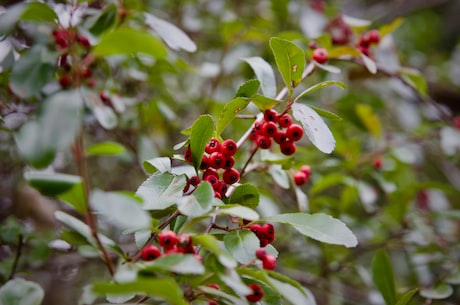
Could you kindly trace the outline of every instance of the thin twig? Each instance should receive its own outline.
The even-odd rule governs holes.
[[[10,274],[8,278],[10,281],[14,276],[14,275],[16,272],[20,257],[22,252],[23,242],[23,236],[24,235],[20,234],[18,236],[18,242],[16,254],[11,270]]]

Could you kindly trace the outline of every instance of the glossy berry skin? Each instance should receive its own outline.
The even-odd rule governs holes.
[[[228,139],[224,141],[223,141],[220,146],[220,151],[223,155],[228,156],[232,156],[236,153],[237,149],[237,143],[232,139]]]
[[[267,122],[265,122],[262,127],[262,133],[267,137],[272,137],[278,132],[278,128],[275,122],[271,121]]]
[[[302,186],[306,184],[308,180],[308,178],[306,174],[304,172],[300,171],[294,175],[294,181],[297,186]]]
[[[200,183],[200,178],[197,176],[192,176],[191,178],[190,176],[189,182],[191,185],[196,186]]]
[[[318,48],[314,50],[313,49],[312,59],[321,64],[325,63],[328,59],[328,52],[323,48]]]
[[[280,149],[283,154],[288,156],[294,154],[296,150],[296,146],[294,142],[292,141],[285,141],[280,143]]]
[[[188,162],[192,162],[192,156],[190,147],[188,147],[186,151],[184,153],[184,160]]]
[[[232,156],[225,156],[225,158],[223,168],[228,169],[233,167],[235,163],[235,158]]]
[[[240,173],[234,168],[229,168],[231,169],[226,169],[223,174],[223,181],[228,184],[232,184],[236,183],[239,179],[240,177]]]
[[[256,257],[261,260],[262,260],[268,255],[266,251],[265,252],[265,248],[258,248],[256,251]]]
[[[167,250],[171,249],[175,247],[179,241],[179,239],[175,233],[176,232],[170,231],[164,231],[159,234],[158,239],[159,244],[166,250]]]
[[[209,175],[205,177],[204,176],[203,180],[209,182],[212,186],[217,185],[219,181],[218,178],[212,175]]]
[[[213,169],[208,168],[208,169],[205,170],[202,176],[204,181],[208,176],[213,176],[218,179],[219,177],[219,175],[217,171]]]
[[[271,139],[269,137],[263,136],[259,136],[256,141],[257,146],[262,149],[267,149],[271,147],[272,143]]]
[[[286,113],[279,117],[277,121],[280,126],[280,127],[285,128],[289,127],[292,123],[292,116],[290,114]]]
[[[152,245],[148,245],[143,248],[141,252],[141,258],[145,261],[151,261],[161,256],[161,252],[159,248],[155,246]]]
[[[378,30],[374,29],[370,31],[369,30],[368,37],[370,43],[378,44],[380,41],[380,34]]]
[[[209,168],[210,164],[209,157],[205,155],[204,156],[203,154],[201,163],[200,165],[200,169],[205,170],[208,168]]]
[[[262,134],[262,130],[263,122],[258,122],[260,121],[256,122],[255,121],[253,129],[255,130],[256,134]]]
[[[246,295],[246,299],[250,302],[256,302],[260,301],[263,297],[264,296],[264,292],[263,290],[258,284],[253,283],[248,285],[248,286],[252,291],[252,293],[248,295]]]
[[[272,109],[269,109],[264,111],[264,120],[267,122],[275,122],[278,116],[278,112],[276,110]]]
[[[309,178],[311,174],[311,167],[308,165],[303,165],[302,167],[301,165],[300,171],[306,174],[307,176],[307,178]]]
[[[276,263],[277,261],[275,256],[269,254],[265,254],[267,255],[262,259],[262,263],[263,269],[268,270],[274,270],[276,265]]]
[[[223,168],[223,167],[225,163],[225,159],[224,155],[220,152],[214,152],[210,154],[209,159],[210,165],[211,167],[216,169]]]
[[[211,138],[209,142],[207,144],[205,148],[205,152],[209,154],[211,154],[220,150],[220,142],[215,138]]]
[[[288,139],[285,131],[282,131],[278,130],[278,131],[273,137],[273,139],[276,143],[281,144],[283,142],[287,141]]]
[[[304,133],[304,131],[302,127],[300,125],[296,124],[293,124],[289,126],[286,131],[286,135],[289,139],[293,141],[297,141],[301,139]]]

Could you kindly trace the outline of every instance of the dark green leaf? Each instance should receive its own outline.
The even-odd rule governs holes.
[[[167,54],[166,48],[161,41],[154,37],[148,32],[144,30],[125,27],[121,27],[113,31],[105,34],[103,34],[98,44],[94,47],[93,51],[95,55],[103,56],[116,55],[131,55],[139,53],[150,55],[155,58],[164,58]]]
[[[29,281],[20,278],[16,278],[6,282],[0,289],[0,304],[9,305],[41,305],[44,297],[44,290],[37,283]]]
[[[103,155],[109,156],[114,155],[118,155],[122,154],[126,152],[126,148],[121,144],[116,142],[106,141],[108,142],[102,142],[94,144],[90,146],[86,149],[86,156]]]
[[[184,175],[176,176],[169,173],[159,173],[151,176],[145,181],[142,184],[137,190],[136,195],[144,199],[144,209],[149,210],[163,210],[175,204],[180,197],[182,197],[183,191],[186,184],[186,178]]]
[[[214,191],[210,183],[202,182],[197,187],[192,194],[185,196],[180,197],[177,202],[178,210],[183,214],[190,217],[198,217],[204,215],[209,212],[212,208],[213,201],[214,195]]]
[[[409,303],[414,295],[418,290],[416,287],[415,289],[413,289],[404,294],[400,299],[399,297],[398,303],[397,301],[396,305],[405,305],[409,304]]]
[[[22,14],[20,19],[24,21],[33,21],[46,22],[55,23],[58,21],[58,17],[53,9],[47,5],[43,3],[37,2],[28,2],[27,6]]]
[[[261,112],[265,112],[264,111],[272,108],[277,105],[281,101],[264,96],[260,95],[256,95],[252,97],[251,100],[258,108]]]
[[[319,89],[321,89],[328,86],[335,85],[343,89],[347,86],[342,82],[336,81],[324,81],[322,82],[321,82],[308,88],[302,92],[295,98],[294,102],[298,101],[301,98],[305,95],[313,92]]]
[[[103,282],[93,283],[93,292],[100,295],[110,294],[113,295],[141,294],[153,297],[158,297],[168,301],[170,304],[185,305],[189,304],[184,300],[182,289],[180,288],[175,280],[166,278],[138,278],[136,281],[123,283]]]
[[[239,263],[243,264],[247,264],[256,259],[255,252],[260,246],[260,242],[256,235],[252,232],[248,230],[238,230],[230,232],[224,236],[224,244],[226,248],[229,252]]]
[[[28,98],[39,92],[43,87],[46,84],[52,79],[55,66],[55,61],[56,57],[52,54],[43,46],[37,45],[23,54],[13,67],[10,77],[10,89],[18,96],[24,98]]]
[[[71,189],[72,187],[81,182],[80,176],[69,175],[65,174],[45,172],[25,172],[24,177],[30,184],[32,186],[41,192],[44,196],[55,196],[65,192]]]
[[[342,118],[336,114],[323,109],[312,106],[309,107],[311,108],[315,111],[321,116],[325,118],[331,119],[334,120],[342,120]]]
[[[90,26],[89,30],[92,34],[98,36],[101,34],[105,31],[112,28],[115,25],[117,16],[117,6],[112,3],[107,5],[97,18],[95,22]]]
[[[164,271],[168,271],[180,274],[203,274],[205,270],[201,262],[192,254],[169,254],[156,259],[152,262],[149,262],[147,266],[140,270],[142,274],[159,272]]]
[[[274,55],[277,66],[279,71],[282,76],[283,80],[291,95],[292,95],[292,91],[301,81],[303,72],[305,68],[306,60],[303,50],[293,43],[289,41],[274,37],[270,39],[270,46]]]
[[[190,136],[190,147],[192,155],[192,162],[196,170],[198,170],[200,166],[205,147],[213,135],[215,127],[214,121],[210,115],[202,115],[193,123]]]
[[[372,268],[373,280],[375,284],[381,293],[387,305],[393,305],[397,302],[396,295],[396,291],[395,287],[393,269],[389,258],[385,251],[381,250],[374,255],[372,264]]]
[[[81,182],[74,185],[69,189],[65,192],[60,194],[57,198],[69,204],[79,212],[84,213],[86,205],[85,200],[85,196],[84,191],[83,182]]]
[[[222,132],[231,122],[239,112],[246,108],[250,101],[247,99],[241,97],[237,97],[225,105],[220,115],[219,119],[217,123],[216,132],[217,136],[219,136]]]
[[[263,58],[259,57],[251,57],[242,59],[247,62],[251,67],[255,73],[257,78],[260,82],[261,88],[264,95],[270,98],[275,98],[277,89],[276,86],[276,82],[275,75],[272,68]]]
[[[258,189],[254,186],[250,184],[243,184],[236,187],[229,200],[229,203],[234,204],[238,204],[254,209],[258,206],[260,198],[260,195]]]
[[[239,97],[246,98],[250,98],[256,94],[260,86],[260,81],[255,79],[251,79],[241,85],[238,89],[236,95],[235,93],[235,98]]]
[[[421,289],[420,291],[420,295],[425,298],[439,300],[448,298],[453,294],[454,290],[452,286],[446,283],[442,283],[431,289]]]
[[[304,213],[289,213],[285,214],[281,214],[263,219],[262,221],[283,223],[291,225],[302,234],[319,241],[330,244],[343,245],[347,247],[355,247],[358,243],[356,236],[353,233],[342,221],[331,216],[321,213],[312,214]]]

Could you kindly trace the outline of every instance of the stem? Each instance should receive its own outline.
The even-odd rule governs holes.
[[[16,254],[11,270],[9,277],[8,275],[8,280],[10,280],[13,278],[17,268],[22,251],[23,243],[23,236],[24,235],[20,234],[18,236],[18,242]]]
[[[240,175],[241,177],[244,176],[246,170],[251,160],[252,160],[258,149],[258,148],[256,145],[252,150],[250,155],[246,162],[241,170]]]
[[[73,149],[74,157],[76,161],[78,168],[78,172],[82,180],[84,193],[85,213],[84,215],[86,223],[90,229],[91,234],[95,240],[98,247],[102,254],[103,259],[108,269],[111,276],[115,275],[115,270],[111,260],[107,251],[100,239],[98,232],[97,223],[95,219],[92,214],[92,210],[89,204],[89,200],[90,190],[91,189],[89,180],[86,160],[84,150],[84,141],[83,130],[81,130],[74,145]]]

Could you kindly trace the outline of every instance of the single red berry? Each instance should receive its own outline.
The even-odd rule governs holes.
[[[359,45],[358,48],[360,52],[367,56],[371,56],[370,55],[369,47],[367,46],[363,46]]]
[[[195,176],[190,177],[189,180],[190,184],[194,186],[196,186],[200,183],[200,179],[199,177],[195,175]]]
[[[220,290],[220,286],[219,285],[215,283],[210,283],[212,284],[207,284],[208,287],[213,288],[217,290]]]
[[[267,223],[262,226],[262,230],[265,234],[272,241],[274,240],[275,232],[274,226],[272,224],[268,223]]]
[[[296,150],[296,146],[294,142],[292,141],[285,141],[280,143],[280,149],[283,154],[288,156],[294,154]]]
[[[187,251],[183,248],[174,247],[170,249],[165,252],[165,255],[176,254],[185,254],[186,252]]]
[[[174,247],[178,244],[179,240],[179,239],[175,233],[176,232],[170,231],[164,231],[159,234],[158,239],[159,244],[166,250],[172,249]]]
[[[317,48],[318,48],[318,44],[314,41],[310,41],[308,44],[308,47],[313,50]]]
[[[315,61],[321,64],[325,63],[328,59],[328,52],[323,48],[318,48],[314,50],[312,56]]]
[[[89,39],[86,36],[80,35],[77,36],[77,41],[83,46],[87,48],[90,47],[90,43]]]
[[[212,299],[214,300],[209,300],[207,304],[210,305],[219,305],[218,300],[217,298]]]
[[[222,194],[220,192],[216,191],[214,193],[214,197],[220,199],[222,199]]]
[[[373,159],[373,163],[372,164],[375,170],[379,170],[381,169],[383,164],[383,160],[381,156],[378,156]]]
[[[253,283],[248,285],[248,286],[252,291],[252,293],[248,295],[246,295],[246,299],[251,302],[256,302],[260,301],[263,297],[264,296],[264,292],[263,290],[258,284]]]
[[[301,165],[300,171],[306,174],[307,178],[309,178],[311,174],[311,169],[309,165],[303,165],[302,167]]]
[[[185,152],[184,155],[184,160],[188,162],[192,162],[192,155],[190,147],[190,145]]]
[[[219,182],[218,178],[212,175],[209,175],[205,177],[204,176],[203,180],[209,182],[214,188],[214,184],[215,185]]]
[[[213,169],[209,168],[205,170],[202,177],[203,177],[203,180],[207,180],[205,179],[209,176],[213,176],[218,179],[219,177],[219,175],[217,171]]]
[[[195,251],[192,244],[192,238],[189,234],[183,233],[178,236],[178,240],[177,247],[180,248],[185,249],[187,253],[195,253]]]
[[[275,122],[271,121],[267,122],[266,121],[263,125],[263,134],[267,137],[274,137],[274,135],[278,132],[278,128]]]
[[[209,157],[210,165],[212,168],[216,169],[223,168],[225,163],[225,159],[224,155],[220,152],[216,152],[218,151],[211,153]]]
[[[294,175],[294,181],[297,186],[302,186],[306,184],[308,180],[308,178],[306,174],[304,172],[300,171]]]
[[[204,170],[208,169],[209,165],[210,167],[210,162],[208,156],[204,155],[203,154],[202,159],[200,166],[200,169]]]
[[[236,183],[239,179],[240,177],[240,173],[234,168],[229,168],[231,169],[226,169],[223,174],[223,178],[224,182],[228,184],[232,184]]]
[[[159,248],[155,246],[151,245],[148,245],[143,248],[141,252],[141,258],[145,261],[150,261],[155,259],[161,256],[161,252]]]
[[[220,143],[218,139],[214,138],[211,138],[209,142],[207,144],[205,148],[205,151],[209,154],[211,154],[215,152],[218,152],[220,147]]]
[[[279,117],[277,121],[280,126],[280,127],[285,128],[289,127],[292,123],[292,118],[290,114],[286,113]]]
[[[258,224],[254,224],[250,226],[249,229],[251,231],[256,235],[258,236],[259,233],[262,232],[262,226]]]
[[[456,116],[453,120],[453,123],[456,128],[460,130],[460,116]]]
[[[288,140],[287,136],[285,131],[278,130],[278,131],[273,137],[274,141],[279,144]]]
[[[67,75],[63,75],[59,80],[59,84],[60,84],[62,88],[69,88],[71,85],[71,80]]]
[[[213,185],[213,189],[217,192],[219,192],[222,196],[225,195],[228,189],[228,188],[227,184],[223,181],[217,181],[219,182]]]
[[[264,111],[264,119],[267,123],[268,122],[270,121],[275,122],[278,116],[278,112],[276,110],[272,109],[269,109]]]
[[[262,260],[263,269],[268,270],[274,270],[276,265],[276,263],[277,261],[275,256],[268,254],[266,254],[266,255]]]
[[[88,78],[92,76],[92,70],[88,68],[85,69],[81,71],[81,76],[84,78]]]
[[[261,260],[263,260],[267,255],[267,251],[266,253],[265,248],[258,248],[256,251],[256,257]]]
[[[286,131],[286,136],[292,141],[297,141],[301,139],[304,133],[304,131],[302,127],[300,125],[296,124],[293,124],[289,126]]]
[[[370,44],[371,43],[378,44],[380,41],[380,34],[378,30],[376,29],[372,29],[368,34]]]
[[[259,136],[256,141],[257,146],[262,149],[267,149],[271,147],[272,143],[271,139],[269,137],[263,136]]]
[[[248,138],[250,139],[248,140],[255,141],[256,141],[257,137],[259,136],[255,129],[253,128],[250,133]]]
[[[232,168],[234,166],[235,162],[235,158],[232,156],[225,156],[225,158],[223,168],[228,169],[228,168]]]
[[[253,128],[258,135],[262,134],[263,131],[262,130],[263,122],[258,121],[254,123],[254,127]]]
[[[360,38],[358,44],[359,46],[366,47],[366,48],[369,47],[370,43],[370,38],[369,33],[364,33]]]
[[[223,155],[228,156],[232,156],[236,153],[237,149],[237,144],[234,140],[230,139],[226,139],[228,140],[223,141],[220,146],[220,151]]]

